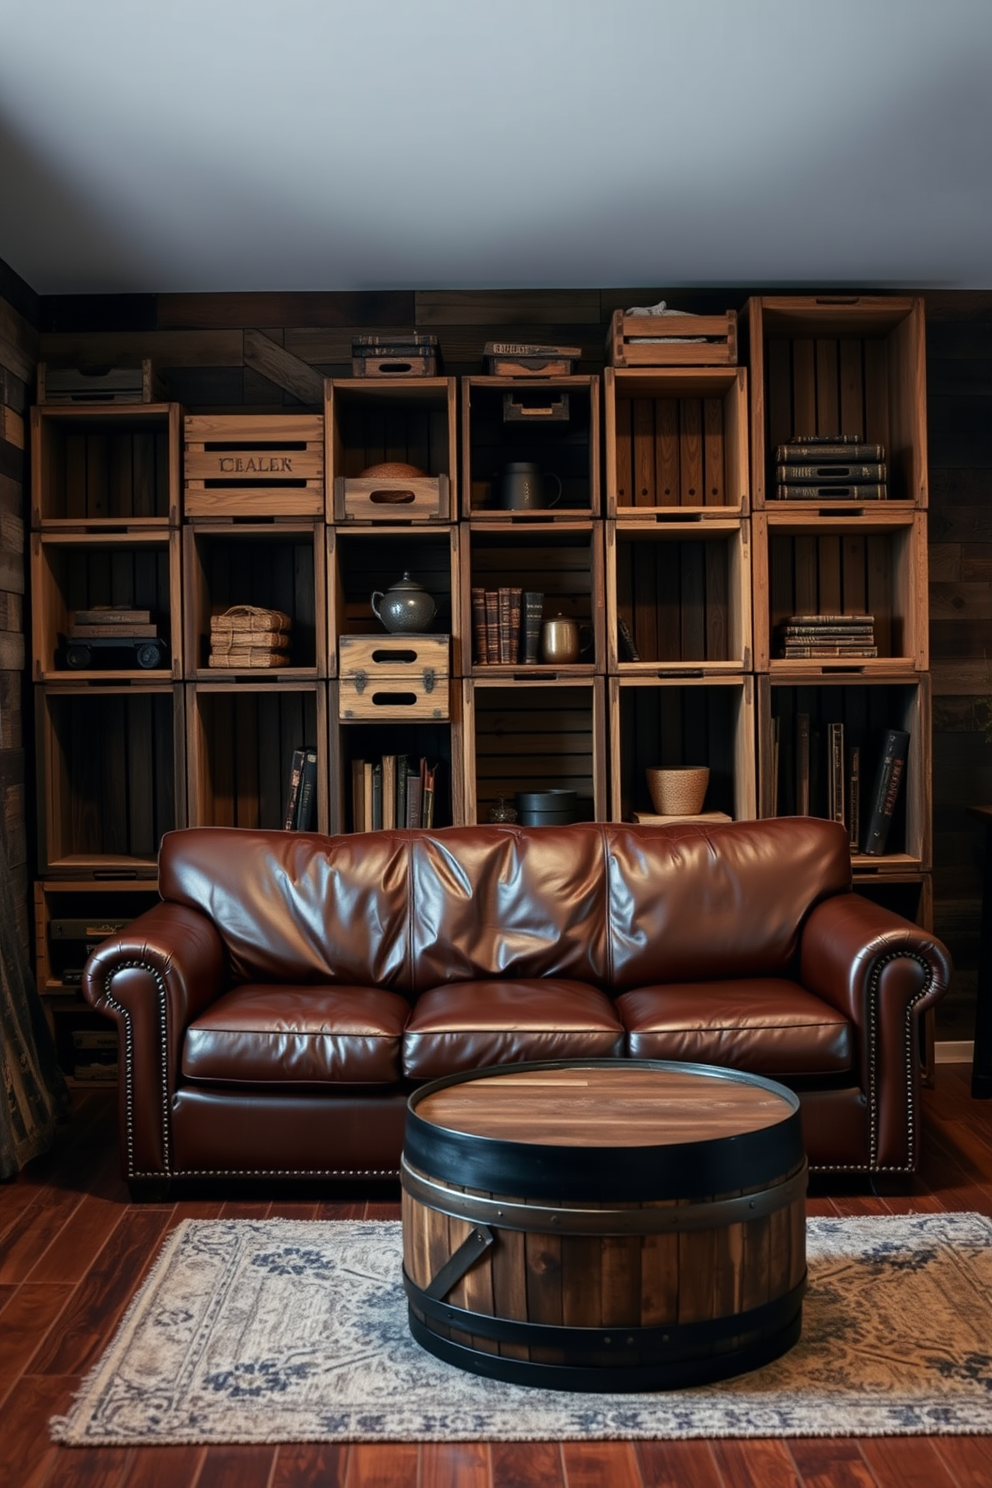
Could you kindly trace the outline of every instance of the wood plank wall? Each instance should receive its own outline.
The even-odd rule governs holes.
[[[234,411],[249,405],[258,411],[318,406],[320,375],[349,376],[351,339],[360,332],[416,329],[437,334],[447,373],[479,372],[486,339],[544,339],[583,346],[582,371],[600,371],[607,326],[614,307],[665,300],[675,307],[706,314],[743,306],[750,290],[679,291],[655,287],[623,290],[182,294],[54,297],[41,300],[41,355],[52,362],[111,365],[151,356],[170,396],[191,411]],[[972,1036],[983,832],[967,815],[968,803],[992,800],[992,747],[983,740],[980,700],[992,687],[992,432],[992,293],[944,292],[927,296],[931,486],[932,653],[934,679],[935,927],[956,958],[954,990],[939,1012],[938,1038],[957,1039]],[[5,510],[16,522],[16,481],[5,485]],[[5,444],[16,468],[21,452]]]
[[[23,944],[30,945],[28,913],[28,853],[23,690],[26,685],[25,624],[25,556],[24,517],[26,509],[25,460],[25,412],[33,391],[38,344],[36,295],[0,261],[0,795]]]

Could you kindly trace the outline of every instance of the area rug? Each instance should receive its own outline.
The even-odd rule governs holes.
[[[582,1439],[949,1434],[992,1433],[992,1220],[971,1213],[812,1220],[808,1224],[809,1283],[801,1341],[788,1355],[757,1371],[717,1385],[657,1393],[594,1395],[529,1388],[470,1375],[425,1353],[409,1336],[401,1279],[401,1234],[399,1222],[185,1221],[171,1234],[106,1353],[86,1380],[69,1414],[52,1422],[54,1440],[75,1445],[321,1441]]]

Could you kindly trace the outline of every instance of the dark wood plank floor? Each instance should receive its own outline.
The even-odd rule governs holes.
[[[375,1199],[251,1201],[219,1198],[155,1206],[132,1206],[117,1171],[114,1101],[111,1092],[97,1091],[81,1096],[75,1118],[54,1151],[0,1188],[0,1479],[6,1488],[229,1488],[528,1488],[885,1488],[988,1488],[992,1481],[992,1437],[780,1440],[647,1443],[309,1445],[95,1449],[56,1448],[48,1440],[47,1420],[67,1408],[74,1389],[99,1356],[168,1230],[181,1218],[226,1215],[319,1217],[399,1217],[398,1204]],[[925,1093],[924,1162],[912,1196],[880,1200],[861,1190],[820,1192],[809,1201],[810,1213],[847,1214],[970,1209],[992,1214],[992,1103],[970,1100],[968,1066],[938,1065],[936,1087]]]

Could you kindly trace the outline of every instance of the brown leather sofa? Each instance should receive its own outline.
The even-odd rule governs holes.
[[[397,1174],[408,1093],[417,1083],[450,1073],[512,1061],[624,1056],[722,1064],[777,1078],[799,1091],[808,1156],[813,1170],[906,1178],[917,1166],[919,1147],[919,1018],[947,989],[950,962],[939,940],[852,891],[847,835],[839,825],[810,817],[713,826],[588,824],[557,828],[481,827],[326,837],[288,832],[201,828],[173,831],[161,843],[160,902],[92,953],[83,987],[91,1005],[117,1020],[121,1037],[120,1123],[123,1171],[135,1194],[158,1193],[169,1179],[376,1178]]]

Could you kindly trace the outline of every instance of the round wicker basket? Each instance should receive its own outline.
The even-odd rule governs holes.
[[[655,811],[661,815],[696,815],[702,811],[709,780],[710,771],[708,766],[685,766],[681,767],[648,767],[646,773],[648,788]]]

